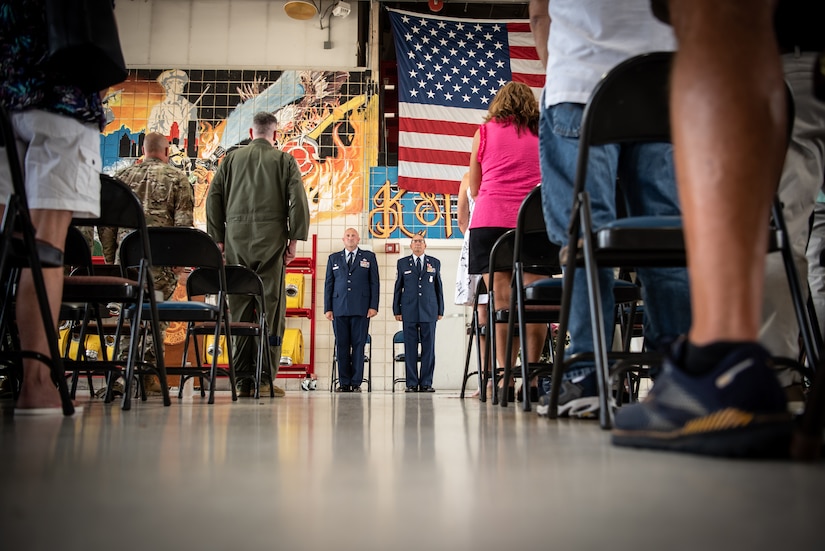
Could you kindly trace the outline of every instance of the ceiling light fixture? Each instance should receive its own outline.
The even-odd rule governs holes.
[[[306,0],[290,0],[284,4],[284,10],[288,17],[298,20],[309,20],[318,14],[318,10],[314,3]]]

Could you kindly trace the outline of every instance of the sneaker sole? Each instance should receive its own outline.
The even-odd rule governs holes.
[[[559,405],[559,417],[567,417],[583,419],[593,419],[597,418],[600,409],[598,396],[592,396],[588,397],[584,397],[572,400],[565,404]]]
[[[582,397],[558,406],[558,417],[573,417],[583,419],[593,419],[597,418],[600,407],[598,397]],[[544,417],[549,415],[550,404],[544,405],[540,404],[536,406],[537,416]]]
[[[750,418],[749,422],[735,426],[723,417],[731,418],[731,411],[717,413],[695,421],[691,426],[672,431],[648,431],[613,429],[611,439],[612,443],[617,446],[653,449],[722,457],[744,457],[783,458],[789,455],[793,424],[790,416],[781,414],[769,416],[761,416],[737,412],[740,416],[746,416]],[[708,430],[695,429],[698,426],[708,426]]]

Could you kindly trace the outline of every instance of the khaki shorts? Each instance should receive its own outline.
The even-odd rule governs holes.
[[[70,117],[39,110],[10,113],[19,154],[22,161],[29,208],[72,211],[74,217],[82,218],[97,217],[100,212],[100,172],[101,168],[100,135],[94,124],[85,124]],[[5,148],[0,148],[0,204],[7,204],[13,189]]]

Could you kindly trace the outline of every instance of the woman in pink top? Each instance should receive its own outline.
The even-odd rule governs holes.
[[[516,227],[518,210],[524,198],[541,181],[538,137],[539,107],[531,89],[526,84],[511,82],[501,88],[491,103],[485,121],[474,135],[469,168],[470,192],[475,199],[469,242],[469,273],[483,275],[485,284],[489,283],[489,255],[495,241],[508,230]],[[546,336],[546,325],[530,324],[527,336],[529,362],[538,362]],[[496,301],[500,306],[509,304],[512,271],[497,273],[494,283]],[[505,357],[506,324],[496,324],[497,361],[500,367],[504,367]],[[537,280],[547,275],[525,273],[525,285]],[[531,399],[538,400],[535,379],[531,384]],[[518,347],[514,345],[512,362],[513,366]]]

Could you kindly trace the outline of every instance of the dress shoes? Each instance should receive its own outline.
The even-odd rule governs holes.
[[[419,387],[419,392],[425,392],[434,393],[435,389],[431,386],[427,385],[423,385]]]
[[[362,390],[360,386],[351,386],[351,392],[360,393],[362,392]]]
[[[340,385],[336,388],[336,392],[337,392],[345,393],[352,392],[352,388],[348,385]]]
[[[414,393],[418,392],[418,387],[416,386],[407,386],[405,390],[406,393]]]

